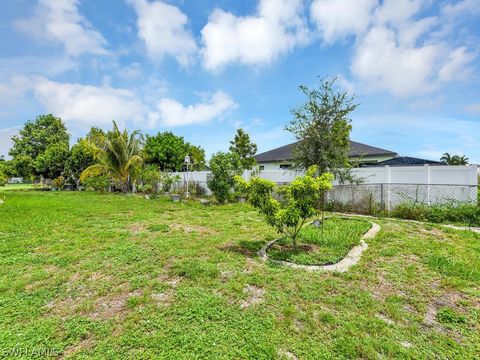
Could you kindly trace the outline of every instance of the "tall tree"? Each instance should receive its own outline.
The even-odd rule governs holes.
[[[16,171],[16,175],[25,177],[33,174],[44,176],[50,171],[43,166],[48,163],[48,159],[59,155],[59,150],[66,147],[68,150],[70,136],[62,120],[50,114],[38,116],[34,121],[28,121],[20,131],[18,135],[12,137],[13,145],[8,154],[12,157],[12,163]],[[44,155],[50,147],[54,147],[46,157]],[[50,174],[57,173],[58,168],[54,168]],[[36,159],[43,156],[40,160]],[[50,164],[56,166],[57,164]]]
[[[39,175],[43,178],[54,179],[58,177],[64,173],[66,163],[68,159],[69,153],[69,149],[67,144],[60,142],[60,143],[51,145],[42,153],[35,159],[34,164],[35,169],[35,173]]]
[[[13,146],[9,151],[9,155],[14,158],[20,155],[30,156],[34,160],[41,154],[45,152],[51,145],[64,144],[68,146],[70,137],[64,124],[61,119],[50,114],[38,116],[35,121],[28,121],[20,131],[18,135],[12,136]]]
[[[143,163],[143,159],[140,155],[142,142],[142,137],[139,131],[135,131],[129,134],[126,130],[120,131],[116,123],[113,121],[113,130],[108,132],[104,135],[95,136],[92,140],[92,144],[95,149],[95,157],[97,164],[91,165],[83,171],[80,177],[81,181],[89,177],[107,175],[115,182],[120,185],[124,193],[131,191],[134,177],[139,171]]]
[[[354,98],[345,91],[339,91],[335,85],[336,78],[321,81],[319,88],[311,89],[303,85],[298,88],[307,98],[304,103],[292,109],[293,121],[285,128],[294,134],[298,142],[294,149],[295,164],[297,168],[307,169],[314,164],[320,173],[331,172],[337,172],[350,166],[349,161],[351,122],[349,115],[359,105],[354,103]]]
[[[205,155],[205,150],[199,146],[192,145],[187,143],[188,145],[187,152],[191,159],[192,170],[200,171],[204,169],[206,164]]]
[[[250,170],[256,163],[254,156],[257,151],[257,145],[250,141],[250,135],[241,128],[239,128],[232,141],[230,141],[231,146],[229,147],[230,152],[237,154],[240,159],[241,165],[244,170]]]
[[[77,143],[71,148],[70,152],[69,157],[66,164],[66,174],[75,182],[77,191],[80,189],[80,176],[83,171],[90,166],[95,164],[95,149],[91,142],[85,139],[79,139]]]
[[[144,149],[145,159],[147,163],[154,164],[158,166],[163,171],[183,171],[185,164],[185,159],[186,155],[190,155],[192,164],[195,170],[199,170],[205,166],[205,151],[200,147],[192,145],[185,141],[183,137],[175,135],[171,132],[160,132],[154,136],[147,135]]]
[[[464,155],[454,155],[452,156],[447,152],[443,154],[443,155],[440,159],[440,161],[445,163],[448,165],[468,165],[468,163],[469,159]]]

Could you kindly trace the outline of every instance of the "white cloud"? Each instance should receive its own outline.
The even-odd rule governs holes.
[[[436,61],[440,51],[439,45],[427,45],[419,47],[403,47],[398,44],[395,31],[384,27],[376,27],[370,30],[357,49],[352,62],[351,69],[353,75],[371,89],[376,90],[386,90],[398,96],[407,96],[412,94],[431,90],[430,80],[433,74],[432,64]]]
[[[142,123],[144,119],[144,114],[146,111],[141,101],[137,98],[133,92],[123,89],[119,89],[106,85],[100,87],[73,83],[62,83],[49,80],[45,78],[36,78],[33,85],[35,97],[46,110],[62,118],[67,124],[71,124],[82,129],[86,129],[91,126],[101,126],[110,125],[112,120],[114,120],[123,125],[127,122]]]
[[[0,104],[7,104],[13,101],[19,100],[21,98],[25,95],[25,93],[31,89],[31,83],[29,78],[25,76],[21,75],[15,75],[9,78],[8,82],[4,83],[0,83]]]
[[[475,59],[476,55],[468,51],[466,47],[460,47],[450,52],[448,61],[440,68],[439,74],[439,80],[443,82],[456,81],[465,79],[471,73],[472,69],[467,66]]]
[[[8,158],[8,153],[9,149],[13,146],[13,142],[11,140],[12,136],[17,135],[20,129],[20,127],[10,127],[12,128],[8,128],[0,129],[0,155],[3,155]]]
[[[457,16],[465,14],[480,14],[480,2],[477,0],[462,0],[464,1],[459,1],[454,4],[447,4],[443,9],[444,13],[449,16]]]
[[[151,3],[146,0],[129,0],[136,10],[138,17],[137,23],[138,29],[138,36],[144,41],[148,54],[154,58],[169,55],[175,57],[181,65],[188,65],[197,51],[197,46],[195,40],[186,27],[188,20],[187,16],[178,8],[172,5],[166,4],[160,1],[155,1]]]
[[[443,17],[434,16],[419,18],[420,13],[429,3],[424,0],[386,0],[381,4],[379,3],[373,12],[366,33],[357,33],[354,53],[351,63],[350,69],[355,81],[362,85],[365,89],[376,91],[387,91],[396,96],[407,97],[432,91],[447,82],[465,79],[470,72],[469,65],[476,58],[476,54],[470,51],[464,46],[454,48],[445,38],[446,33],[434,32],[445,22]]]
[[[191,105],[185,106],[177,101],[172,99],[166,98],[160,100],[157,105],[157,111],[149,114],[149,118],[151,127],[158,122],[165,126],[170,127],[204,123],[223,116],[227,112],[238,106],[230,96],[221,91],[217,91],[206,98],[205,101]]]
[[[337,40],[341,40],[350,34],[359,35],[365,31],[370,22],[372,11],[377,4],[377,0],[345,0],[341,1],[335,0],[313,0],[310,10],[312,19],[314,20],[325,42],[331,43]]]
[[[216,71],[231,63],[241,63],[249,65],[268,64],[280,56],[290,51],[297,45],[305,44],[309,38],[309,31],[303,13],[303,0],[260,0],[258,5],[257,12],[254,16],[248,16],[240,17],[228,12],[218,9],[214,10],[210,16],[209,21],[201,31],[203,43],[202,53],[204,67],[210,71]]]
[[[79,13],[78,6],[79,0],[39,0],[34,12],[33,17],[27,19],[17,20],[14,24],[16,28],[29,34],[35,38],[49,42],[62,44],[69,55],[76,56],[86,53],[91,54],[107,54],[105,49],[106,41],[100,33],[94,29],[88,21]]]

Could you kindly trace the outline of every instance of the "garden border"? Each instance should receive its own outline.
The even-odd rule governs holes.
[[[281,239],[276,239],[269,242],[261,248],[258,252],[260,259],[265,262],[268,260],[275,264],[281,265],[296,269],[302,269],[310,271],[335,272],[339,272],[342,273],[348,271],[352,266],[357,264],[361,258],[362,253],[369,247],[365,240],[374,238],[381,229],[379,225],[372,221],[364,219],[372,225],[368,231],[362,235],[359,245],[353,247],[342,260],[334,264],[322,265],[302,265],[287,261],[271,259],[266,252],[274,243]],[[351,220],[353,217],[341,216],[340,218]]]

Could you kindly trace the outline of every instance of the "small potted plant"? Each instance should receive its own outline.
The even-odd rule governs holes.
[[[179,202],[181,199],[181,195],[180,190],[179,188],[175,188],[171,191],[170,196],[172,201],[175,202]]]

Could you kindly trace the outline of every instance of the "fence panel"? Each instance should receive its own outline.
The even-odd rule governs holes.
[[[350,203],[362,208],[370,208],[379,207],[386,210],[405,202],[413,203],[432,204],[459,203],[477,203],[478,183],[478,165],[460,166],[424,166],[391,167],[387,166],[381,167],[357,168],[351,170],[352,175],[361,180],[361,185],[342,185],[335,181],[333,190],[327,195],[327,199],[344,204]],[[211,194],[207,184],[208,171],[187,172],[173,173],[179,175],[181,180],[174,186],[179,187],[186,187],[187,179],[189,184],[202,187],[207,194]],[[287,170],[264,170],[259,172],[259,176],[279,184],[290,183],[294,178],[303,174],[302,172]],[[247,181],[251,176],[251,172],[245,171],[243,176]]]

